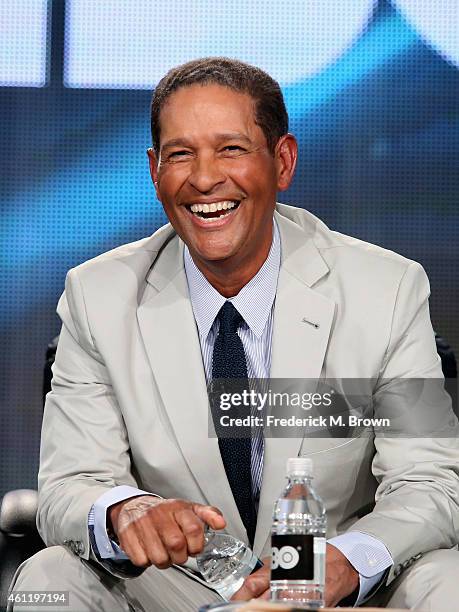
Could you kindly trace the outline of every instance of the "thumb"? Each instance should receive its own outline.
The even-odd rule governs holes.
[[[231,597],[231,601],[247,601],[253,598],[257,598],[265,593],[269,587],[269,579],[265,576],[257,576],[254,574],[246,578],[241,588]]]
[[[226,521],[223,516],[221,512],[218,508],[211,506],[207,506],[199,504],[193,504],[193,510],[196,515],[203,521],[211,527],[216,530],[223,529],[226,525]]]

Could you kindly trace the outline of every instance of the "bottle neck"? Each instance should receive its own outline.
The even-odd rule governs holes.
[[[285,499],[302,499],[308,497],[311,493],[312,489],[311,482],[311,478],[300,475],[295,474],[293,475],[287,475],[287,483],[283,492],[282,497]]]
[[[305,476],[306,475],[290,474],[292,475],[287,475],[287,478],[290,484],[299,484],[303,483],[307,485],[310,485],[312,480],[312,476],[309,475]]]

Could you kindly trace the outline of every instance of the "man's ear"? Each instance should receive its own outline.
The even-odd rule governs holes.
[[[161,200],[158,188],[158,160],[155,152],[153,148],[148,148],[147,153],[149,160],[149,164],[151,179],[152,179],[158,200],[162,201]]]
[[[292,134],[288,133],[281,137],[277,142],[274,154],[277,168],[277,185],[278,191],[285,191],[290,185],[295,171],[298,152],[298,145],[296,139]]]

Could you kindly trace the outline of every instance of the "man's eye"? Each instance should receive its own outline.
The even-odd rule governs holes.
[[[245,149],[238,145],[228,145],[223,148],[223,151],[232,153],[235,152],[245,152]]]
[[[189,151],[181,150],[177,151],[175,151],[171,152],[168,156],[168,159],[178,159],[187,156],[189,153]]]

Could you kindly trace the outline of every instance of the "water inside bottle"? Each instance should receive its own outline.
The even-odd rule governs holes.
[[[241,587],[245,577],[250,574],[258,562],[258,558],[253,553],[243,542],[226,533],[209,531],[205,533],[206,541],[204,549],[196,559],[199,570],[206,581],[227,600]]]

